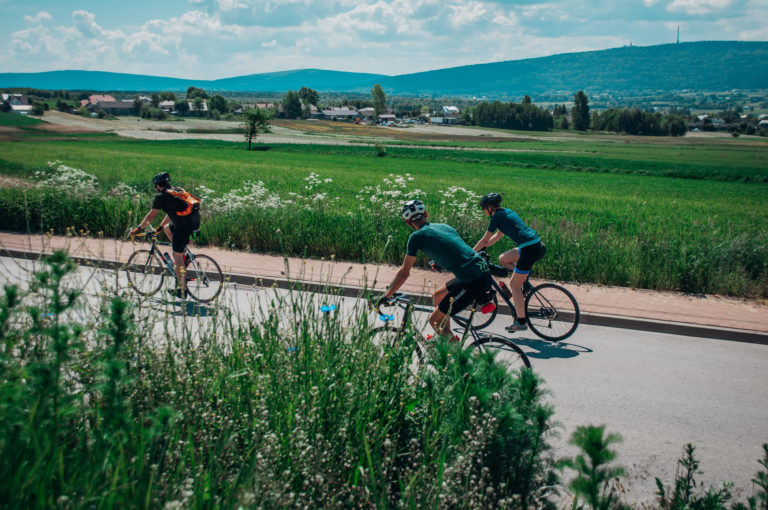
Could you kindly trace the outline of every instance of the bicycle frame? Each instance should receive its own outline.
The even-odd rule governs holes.
[[[432,308],[427,306],[415,305],[410,298],[405,297],[403,293],[398,293],[393,296],[396,305],[405,310],[402,320],[398,329],[400,333],[404,332],[408,324],[412,311],[417,311],[429,313],[432,311]],[[464,330],[462,337],[462,343],[466,341],[468,331],[474,341],[479,340],[479,335],[475,329],[471,326],[472,320],[476,311],[476,307],[473,302],[469,318],[465,319],[455,316],[449,316],[448,320],[452,319],[461,326]],[[377,311],[380,315],[384,315],[377,307]]]
[[[171,243],[167,242],[161,242],[157,240],[157,234],[140,234],[147,238],[151,239],[151,245],[149,249],[149,254],[156,257],[160,260],[167,271],[171,275],[176,279],[177,278],[175,268],[173,263],[168,261],[162,254],[159,246],[171,246]],[[193,265],[196,257],[191,251],[188,244],[184,252],[189,261],[189,265]]]

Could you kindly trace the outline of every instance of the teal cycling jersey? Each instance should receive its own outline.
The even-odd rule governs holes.
[[[488,267],[484,259],[480,256],[468,245],[463,241],[455,229],[445,224],[433,223],[427,223],[410,235],[407,246],[407,255],[416,256],[418,251],[422,251],[428,257],[435,260],[440,266],[453,273],[459,282],[472,282],[488,274]]]
[[[505,208],[499,208],[493,215],[487,230],[492,233],[495,233],[497,229],[511,238],[519,246],[529,245],[539,241],[539,237],[536,231],[526,225],[519,216],[512,210]]]

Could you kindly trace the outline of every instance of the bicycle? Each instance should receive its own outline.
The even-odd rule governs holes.
[[[151,240],[151,245],[149,249],[138,249],[132,253],[127,262],[125,268],[130,286],[140,295],[148,297],[153,295],[161,289],[166,274],[171,275],[176,282],[176,273],[171,255],[167,252],[161,253],[159,246],[172,246],[167,242],[157,242],[157,234],[150,225],[145,233],[140,233],[129,236],[132,242],[134,238],[142,238]],[[207,303],[213,301],[221,292],[223,285],[223,274],[218,264],[211,257],[202,254],[194,255],[188,245],[185,249],[186,273],[186,288],[192,298],[201,303]],[[199,231],[193,231],[192,239],[198,236]]]
[[[413,305],[413,301],[402,293],[396,293],[383,304],[377,304],[376,309],[379,318],[385,321],[385,325],[374,329],[370,334],[375,343],[392,346],[404,337],[413,311],[432,312],[430,307]],[[476,301],[469,309],[469,314],[467,319],[456,316],[451,317],[464,329],[463,339],[470,338],[470,346],[481,351],[506,351],[505,359],[512,369],[523,368],[531,368],[531,364],[525,352],[511,340],[501,337],[478,333],[477,328],[472,325],[472,319],[480,302]],[[385,314],[381,310],[381,306],[398,306],[405,311],[399,326],[390,325],[394,320],[394,315]],[[418,363],[422,363],[426,353],[427,340],[417,333],[416,338],[415,353]]]
[[[540,338],[550,341],[561,341],[571,336],[578,326],[580,319],[580,308],[575,298],[567,289],[557,284],[547,282],[534,287],[526,278],[523,288],[525,303],[526,315],[530,329]],[[502,289],[510,290],[504,283],[500,284],[493,278],[493,287],[491,299],[495,307],[488,314],[476,314],[472,319],[476,321],[471,325],[476,329],[484,329],[493,322],[498,313],[498,295],[502,296],[511,311],[513,318],[517,319],[517,313],[511,298],[511,292],[506,292]],[[492,276],[499,278],[508,278],[511,272],[502,266],[490,262],[488,254],[483,250],[479,253],[487,262]],[[458,316],[463,316],[462,320],[470,319],[463,310]]]

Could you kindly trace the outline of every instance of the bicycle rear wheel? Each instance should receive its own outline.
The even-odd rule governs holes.
[[[535,287],[526,299],[526,313],[531,330],[537,335],[545,340],[556,341],[564,340],[573,334],[579,324],[580,314],[579,307],[574,296],[566,289],[558,285],[550,283],[545,283]]]
[[[222,289],[223,285],[223,274],[218,264],[210,257],[206,255],[195,255],[186,268],[186,288],[190,295],[196,300],[203,303],[211,302],[218,296]]]
[[[516,370],[522,368],[531,368],[531,364],[527,356],[522,349],[510,340],[501,337],[491,336],[480,336],[471,346],[483,352],[495,352],[497,359],[508,365],[511,369]]]
[[[138,294],[145,296],[150,296],[158,292],[162,286],[166,271],[158,257],[149,250],[143,249],[139,249],[130,256],[126,264],[125,268],[129,284]]]
[[[480,330],[485,328],[493,322],[498,312],[498,301],[496,293],[492,292],[492,301],[495,307],[492,311],[486,314],[482,313],[479,309],[476,310],[472,319],[471,327],[477,330]],[[454,319],[458,319],[461,320],[461,325],[466,328],[472,311],[470,306],[454,315]]]

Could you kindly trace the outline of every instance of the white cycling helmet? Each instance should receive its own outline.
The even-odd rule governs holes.
[[[417,215],[421,215],[425,214],[426,210],[424,205],[421,201],[417,200],[412,200],[405,203],[402,208],[401,212],[403,219],[408,220],[412,218]]]

